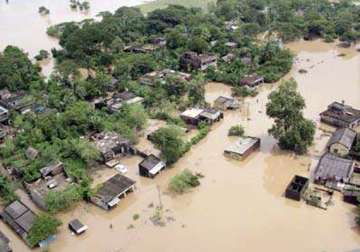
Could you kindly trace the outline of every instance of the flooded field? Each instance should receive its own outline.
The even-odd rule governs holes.
[[[139,177],[137,165],[142,160],[138,157],[129,157],[121,160],[129,169],[127,175],[137,181],[137,189],[121,202],[118,207],[108,213],[90,204],[82,203],[68,212],[59,216],[63,224],[55,242],[51,246],[51,251],[63,252],[78,251],[98,252],[143,251],[162,251],[166,252],[189,251],[279,251],[350,252],[360,247],[360,233],[354,222],[355,208],[342,202],[340,195],[335,195],[334,204],[326,211],[283,198],[284,189],[295,174],[308,176],[322,151],[329,137],[322,130],[317,131],[315,144],[307,156],[297,156],[280,151],[272,137],[268,136],[267,131],[272,122],[264,113],[268,95],[277,85],[273,84],[261,87],[258,97],[246,99],[243,103],[241,111],[226,112],[224,120],[214,125],[209,135],[190,151],[172,168],[162,173],[153,180]],[[286,78],[293,77],[298,81],[300,91],[305,98],[307,105],[305,115],[316,122],[318,127],[323,127],[319,122],[318,114],[333,100],[344,100],[349,104],[360,107],[360,54],[353,49],[339,49],[333,44],[326,44],[319,42],[299,42],[287,45],[292,50],[298,54],[293,70]],[[233,161],[224,157],[223,150],[232,141],[227,136],[228,129],[239,122],[244,126],[248,135],[260,137],[262,142],[260,151],[251,155],[244,161]],[[171,177],[186,168],[201,173],[205,176],[201,181],[201,186],[191,192],[175,197],[168,193],[167,186]],[[209,83],[206,88],[206,100],[211,103],[220,95],[231,96],[231,88],[220,83]],[[90,227],[88,231],[80,237],[72,236],[66,225],[72,218],[77,218]],[[29,251],[24,244],[6,227],[0,222],[0,227],[11,238],[14,251]],[[115,174],[114,170],[106,168],[97,172],[94,182],[98,183]],[[150,218],[157,213],[156,207],[163,204],[163,226],[155,225]],[[299,74],[298,69],[307,69],[307,74]],[[140,218],[134,221],[134,214],[139,214]]]
[[[90,0],[90,11],[81,11],[71,10],[69,0],[58,0],[54,1],[48,0],[0,0],[0,52],[8,45],[14,45],[20,47],[33,58],[42,48],[49,51],[53,48],[59,48],[57,39],[47,36],[46,31],[49,26],[63,22],[74,21],[80,21],[87,18],[94,18],[99,12],[106,11],[113,11],[122,6],[134,6],[146,2],[142,0]],[[50,60],[41,63],[44,75],[50,73],[54,63]],[[43,16],[38,13],[38,8],[44,6],[50,10],[50,14]]]

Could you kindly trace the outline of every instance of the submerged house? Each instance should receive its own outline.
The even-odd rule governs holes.
[[[327,110],[321,113],[320,115],[321,121],[332,126],[342,128],[350,128],[354,130],[359,131],[360,121],[360,110],[354,108],[343,103],[336,102],[332,102],[328,107]]]
[[[239,27],[239,22],[236,20],[232,20],[228,21],[225,21],[225,29],[229,31],[236,31]]]
[[[139,83],[143,85],[151,86],[155,86],[156,82],[165,83],[166,79],[166,78],[171,77],[177,79],[177,80],[186,82],[191,80],[191,74],[186,73],[173,70],[169,69],[162,69],[164,70],[159,70],[148,73],[143,76],[139,78]]]
[[[127,193],[134,191],[135,187],[135,181],[127,177],[120,174],[117,174],[112,177],[101,185],[95,194],[95,195],[90,198],[91,202],[100,207],[106,210],[109,210],[115,206],[120,202],[121,198],[125,197]]]
[[[164,161],[152,154],[148,156],[139,164],[139,174],[142,176],[153,178],[154,177],[162,170],[166,168],[166,165]]]
[[[160,47],[154,44],[145,44],[143,45],[134,45],[126,46],[124,49],[125,52],[138,53],[151,53],[155,51]]]
[[[234,59],[235,61],[236,55],[233,53],[229,53],[227,54],[221,58],[224,62],[229,63],[233,61]]]
[[[217,65],[217,58],[215,55],[203,54],[197,54],[196,52],[188,51],[190,52],[186,52],[181,56],[180,61],[180,67],[188,71],[195,70],[199,70],[203,71],[208,69],[211,66],[216,67]]]
[[[6,122],[8,121],[9,117],[9,113],[8,109],[4,108],[5,107],[0,106],[0,121],[1,123]]]
[[[142,103],[144,99],[141,97],[140,97],[129,91],[125,91],[123,92],[114,94],[111,99],[109,99],[106,103],[109,112],[114,113],[118,111],[123,105],[128,104],[128,105],[133,104],[142,104]]]
[[[235,42],[233,42],[229,41],[230,42],[226,42],[224,45],[229,48],[233,49],[237,48],[238,44]]]
[[[98,133],[94,134],[91,138],[95,145],[95,146],[100,152],[102,156],[102,159],[105,163],[113,159],[118,155],[120,154],[124,155],[131,154],[135,154],[135,151],[131,144],[130,140],[124,138],[115,132],[101,132],[103,133]]]
[[[240,139],[234,144],[228,147],[224,150],[224,154],[230,157],[238,160],[242,160],[244,159],[252,153],[260,148],[260,144],[261,142],[260,138],[252,137],[240,137]]]
[[[330,153],[337,155],[341,157],[344,157],[348,155],[351,149],[356,138],[357,134],[355,131],[349,128],[340,128],[334,132],[327,145],[327,147]]]
[[[285,197],[288,198],[298,201],[300,201],[304,193],[308,187],[309,183],[309,179],[308,178],[297,175],[295,175],[287,187],[285,193]]]
[[[238,102],[233,98],[223,96],[219,96],[214,102],[214,107],[217,109],[224,110],[222,111],[229,109],[238,109],[240,106],[239,102]]]
[[[185,123],[196,126],[200,123],[203,122],[210,124],[210,125],[214,123],[223,119],[224,113],[216,109],[212,108],[198,109],[200,108],[190,108],[181,113],[180,116],[184,121]]]
[[[15,110],[23,114],[28,112],[32,110],[33,105],[33,101],[31,97],[30,96],[26,96],[25,93],[21,92],[16,92],[18,93],[10,93],[10,95],[4,95],[2,99],[0,101],[0,105],[4,107],[9,110]]]
[[[88,228],[89,227],[81,223],[78,219],[73,219],[75,220],[70,221],[68,225],[69,229],[77,235],[79,235],[85,232]]]
[[[151,41],[152,44],[156,46],[162,47],[166,46],[167,42],[166,38],[164,37],[155,37],[157,38],[153,38]]]
[[[12,202],[11,204],[6,207],[0,215],[3,221],[18,235],[30,246],[30,245],[27,240],[28,235],[31,228],[37,216],[32,210],[23,203],[22,202],[17,200],[17,201]]]
[[[28,183],[24,182],[24,186],[31,198],[34,203],[43,210],[47,210],[46,200],[47,196],[50,192],[59,191],[65,190],[71,183],[71,179],[67,177],[62,163],[58,162],[45,167],[40,170],[42,177],[32,183]]]
[[[247,86],[251,88],[255,87],[263,83],[264,83],[264,77],[260,76],[256,74],[250,74],[252,75],[248,75],[241,79],[240,82],[241,85]]]
[[[350,180],[354,170],[354,161],[342,158],[330,153],[326,153],[321,157],[317,166],[314,172],[314,181],[319,184],[329,185],[334,184],[336,188],[336,183],[348,183]]]

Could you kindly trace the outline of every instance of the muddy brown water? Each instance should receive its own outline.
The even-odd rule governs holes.
[[[0,52],[8,45],[14,45],[19,47],[29,54],[30,57],[34,57],[42,48],[49,51],[53,48],[59,48],[57,39],[47,36],[46,31],[48,27],[62,22],[75,21],[80,21],[89,18],[96,18],[97,13],[104,11],[113,11],[122,6],[134,6],[146,2],[141,0],[90,0],[90,10],[86,11],[81,11],[71,10],[69,0],[58,0],[54,1],[48,0],[7,0],[9,1],[2,0],[0,3]],[[44,75],[49,75],[53,67],[53,60],[40,61]],[[50,10],[50,15],[40,15],[37,10],[43,5]]]
[[[360,248],[360,233],[354,221],[355,208],[342,202],[341,196],[336,194],[334,204],[326,211],[283,198],[284,189],[295,174],[308,176],[322,151],[328,139],[320,129],[316,134],[316,142],[307,156],[298,156],[281,151],[277,148],[275,140],[266,133],[272,122],[264,113],[268,95],[278,84],[261,86],[258,97],[245,99],[241,111],[226,112],[224,120],[214,125],[209,135],[184,156],[174,167],[162,173],[153,180],[139,177],[137,165],[141,160],[137,157],[126,157],[122,162],[129,167],[128,175],[137,181],[137,190],[120,202],[119,206],[108,213],[90,204],[81,203],[68,212],[57,216],[64,222],[56,239],[49,250],[62,252],[79,251],[99,252],[146,251],[195,251],[310,251],[347,252]],[[318,128],[325,127],[319,123],[319,113],[333,100],[344,100],[353,106],[360,107],[360,55],[353,49],[338,49],[335,44],[326,44],[316,41],[291,43],[287,46],[297,54],[296,62],[292,71],[286,78],[294,77],[298,82],[299,90],[306,100],[307,107],[303,114],[317,123]],[[247,134],[260,137],[262,141],[261,149],[243,161],[233,161],[223,156],[223,150],[233,140],[227,137],[228,128],[239,123],[244,126]],[[186,168],[206,175],[201,181],[201,186],[184,195],[174,196],[168,193],[167,186],[171,177]],[[231,87],[218,83],[209,83],[206,88],[206,100],[211,103],[219,95],[231,95]],[[84,235],[78,237],[71,234],[66,225],[73,218],[78,218],[90,228]],[[11,238],[14,251],[29,251],[24,244],[6,227],[1,222],[0,227]],[[154,225],[150,219],[155,213],[155,206],[163,204],[163,218],[165,226]],[[107,169],[98,172],[94,180],[102,181],[116,172]],[[307,74],[299,74],[298,69],[307,69]],[[139,220],[133,220],[134,213],[140,215]],[[347,53],[345,57],[338,57],[340,52]]]

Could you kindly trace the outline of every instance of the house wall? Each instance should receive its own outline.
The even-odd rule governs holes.
[[[108,205],[99,198],[95,196],[93,197],[90,198],[90,199],[92,203],[106,210],[110,209],[109,208]]]
[[[330,146],[329,145],[329,149],[330,153],[337,155],[341,157],[344,157],[348,155],[350,150],[348,149],[343,145],[338,143],[335,143]]]

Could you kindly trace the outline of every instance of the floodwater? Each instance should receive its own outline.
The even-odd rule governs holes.
[[[79,11],[71,10],[69,0],[7,0],[0,0],[0,52],[8,45],[14,45],[20,47],[32,57],[38,54],[39,50],[44,49],[49,51],[53,48],[59,48],[57,39],[47,36],[46,31],[49,26],[63,22],[74,21],[80,21],[89,18],[94,18],[99,12],[106,11],[113,11],[122,6],[134,6],[146,2],[142,0],[90,0],[90,11]],[[54,63],[51,59],[40,63],[42,67],[45,75],[50,74]],[[50,10],[50,15],[40,15],[37,10],[43,5]]]
[[[241,111],[226,112],[224,120],[214,125],[209,135],[184,156],[176,165],[162,173],[153,180],[139,177],[137,164],[141,161],[139,157],[128,157],[121,161],[129,168],[127,175],[137,181],[137,189],[120,202],[119,206],[108,213],[90,204],[80,203],[71,210],[58,216],[64,222],[57,239],[51,246],[51,251],[63,252],[78,251],[98,252],[147,251],[179,252],[186,251],[272,251],[349,252],[360,248],[360,233],[354,221],[355,208],[342,202],[340,195],[336,194],[333,205],[326,211],[283,198],[284,189],[295,174],[308,176],[322,151],[329,135],[318,128],[316,135],[316,142],[307,156],[298,156],[281,151],[277,148],[275,140],[266,133],[272,122],[264,113],[268,95],[278,84],[261,86],[258,97],[244,99]],[[293,71],[284,78],[294,77],[299,85],[299,90],[306,100],[307,107],[304,112],[305,116],[316,122],[319,128],[323,128],[319,121],[319,114],[332,100],[342,101],[360,108],[360,54],[353,49],[338,49],[335,44],[326,44],[318,41],[310,42],[301,41],[287,45],[297,56]],[[244,126],[248,135],[260,137],[262,142],[260,151],[251,155],[244,161],[234,161],[224,157],[223,150],[233,140],[227,137],[228,128],[239,123]],[[176,196],[169,194],[167,187],[170,178],[183,169],[189,169],[202,173],[205,177],[201,179],[201,186],[184,195]],[[206,88],[206,100],[211,103],[220,95],[231,96],[231,88],[219,83],[209,83]],[[84,235],[78,237],[71,234],[67,227],[67,223],[74,218],[78,218],[90,228]],[[10,230],[1,223],[0,228],[11,238],[14,251],[31,251]],[[104,168],[96,173],[94,177],[96,184],[116,173],[113,169]],[[155,225],[150,218],[156,214],[155,206],[163,205],[162,219],[163,226]],[[307,74],[299,74],[298,69],[307,69]],[[139,214],[140,219],[133,219],[134,214]]]
[[[261,86],[258,97],[245,99],[241,111],[226,112],[224,120],[214,126],[209,135],[189,152],[173,167],[152,180],[138,176],[137,164],[141,161],[139,157],[128,157],[121,161],[129,168],[128,175],[137,181],[137,189],[123,200],[118,207],[109,212],[104,211],[92,205],[83,203],[59,217],[63,222],[58,238],[51,246],[51,251],[67,252],[74,251],[102,252],[143,251],[162,251],[166,252],[189,251],[280,251],[349,252],[360,248],[360,233],[354,221],[355,208],[342,202],[341,196],[337,194],[332,205],[326,211],[297,202],[285,199],[283,195],[284,189],[295,174],[308,176],[322,151],[329,135],[318,129],[315,144],[307,156],[298,156],[281,151],[277,148],[275,140],[266,133],[272,122],[265,114],[265,106],[268,94],[275,88],[276,84]],[[300,91],[305,98],[307,105],[305,115],[316,122],[320,129],[318,114],[333,100],[343,100],[352,105],[360,107],[360,75],[359,70],[360,56],[354,49],[340,50],[333,44],[326,44],[319,42],[298,42],[287,46],[298,54],[293,70],[286,78],[294,77],[298,82]],[[248,135],[261,137],[262,143],[260,151],[251,155],[244,161],[233,161],[223,156],[223,150],[233,140],[227,137],[228,128],[239,123],[244,126]],[[201,186],[184,195],[176,196],[169,194],[167,187],[169,180],[173,175],[186,168],[201,173],[206,177],[201,179]],[[231,91],[230,87],[217,83],[209,83],[206,88],[206,100],[211,103],[219,95],[229,96]],[[67,228],[67,223],[74,218],[78,218],[90,228],[85,234],[79,237],[72,235]],[[13,241],[14,251],[28,251],[24,244],[15,237],[8,228],[4,226],[5,232]],[[114,170],[103,168],[94,176],[96,184],[115,174]],[[156,214],[156,205],[162,205],[164,209],[162,213],[163,226],[156,225],[149,219]],[[299,68],[308,70],[307,74],[298,73]],[[137,220],[132,219],[135,214],[141,217]],[[340,52],[347,54],[343,57],[338,56]]]

